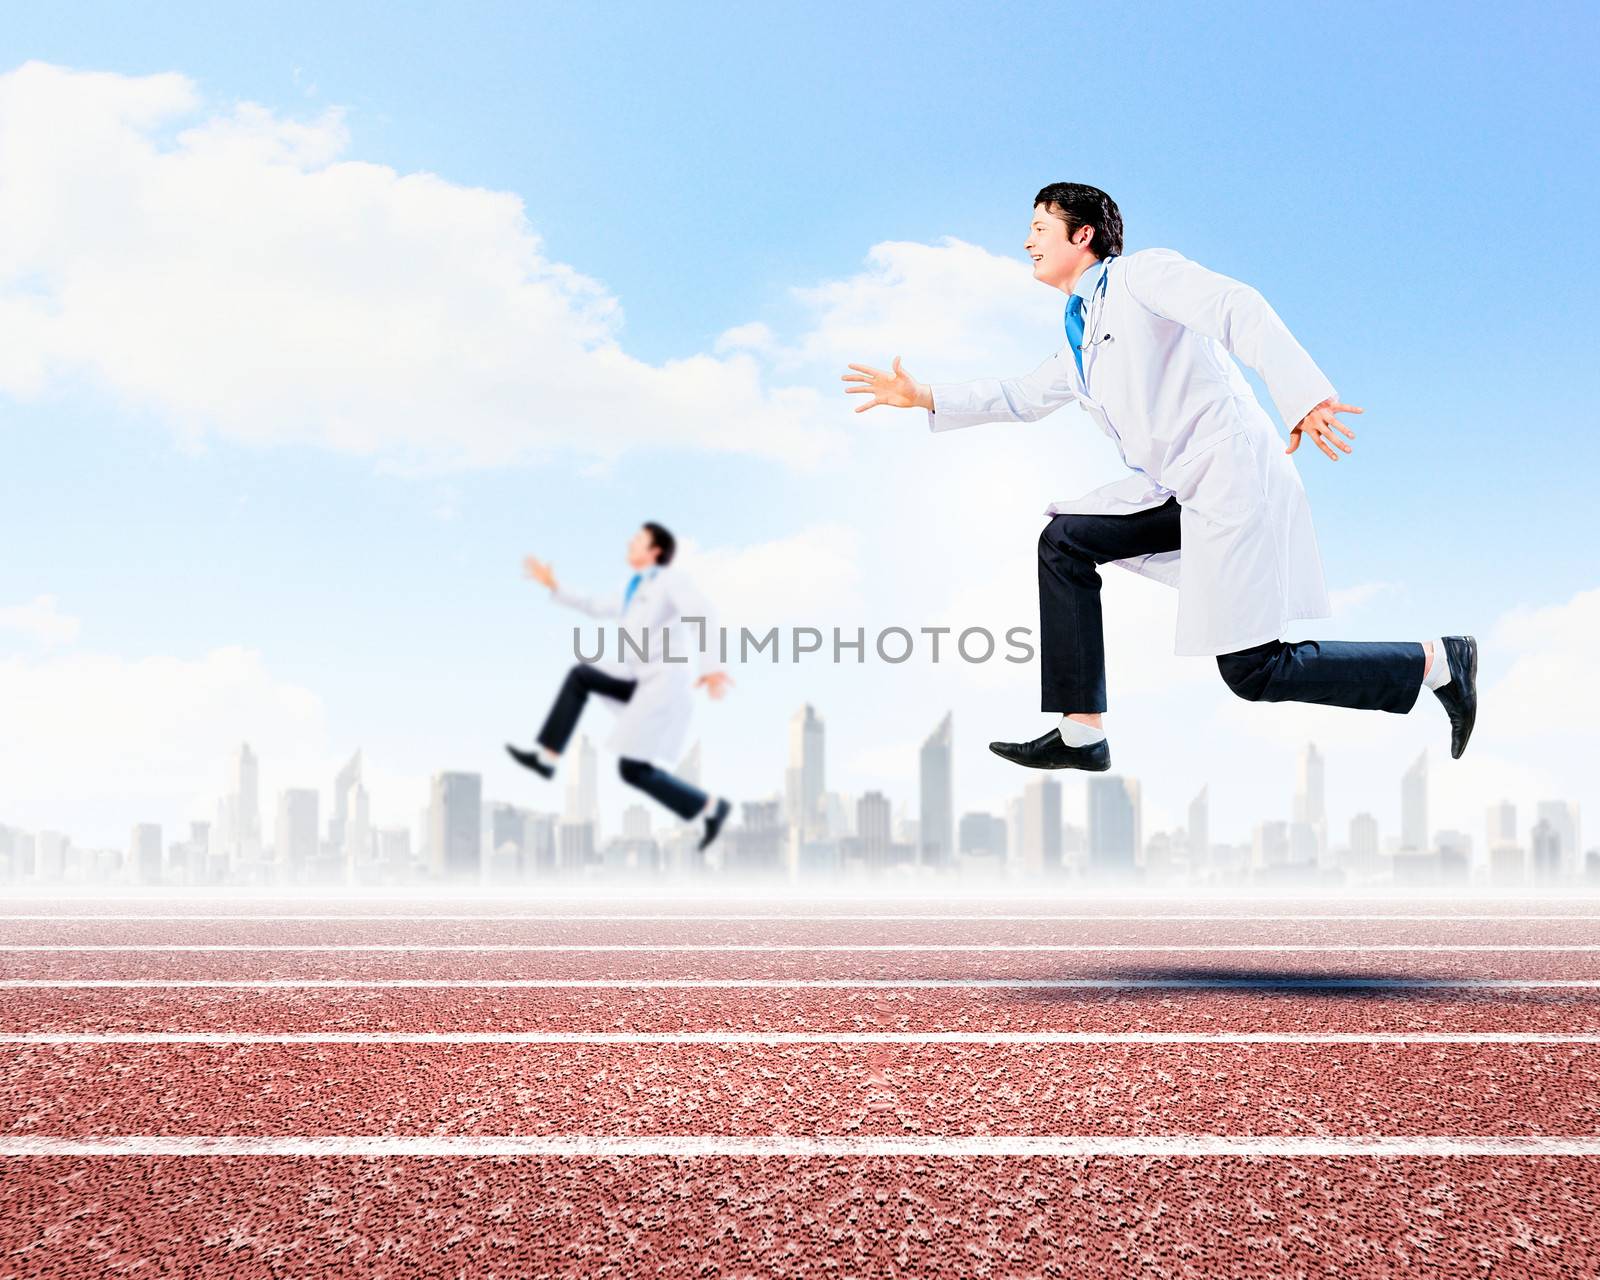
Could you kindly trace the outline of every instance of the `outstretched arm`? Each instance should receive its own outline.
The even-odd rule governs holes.
[[[857,373],[842,375],[841,380],[855,385],[845,387],[846,394],[872,394],[873,400],[856,407],[858,413],[882,403],[896,407],[921,407],[927,411],[929,430],[940,431],[999,421],[1035,421],[1080,396],[1059,352],[1024,376],[1007,379],[985,378],[965,382],[921,384],[902,369],[898,355],[889,373],[856,363],[847,366]]]
[[[1124,278],[1132,298],[1152,312],[1220,342],[1227,350],[1262,377],[1285,425],[1291,429],[1290,454],[1298,447],[1302,431],[1311,434],[1324,453],[1336,459],[1333,444],[1348,454],[1351,448],[1332,434],[1332,427],[1353,439],[1353,434],[1334,415],[1340,412],[1363,412],[1359,408],[1338,403],[1334,387],[1260,293],[1250,285],[1209,270],[1169,249],[1150,249],[1131,256],[1123,263]]]
[[[620,617],[621,600],[590,597],[567,591],[558,584],[550,564],[530,555],[524,558],[524,575],[547,587],[552,593],[553,599],[557,602],[579,610],[593,617],[604,619]]]

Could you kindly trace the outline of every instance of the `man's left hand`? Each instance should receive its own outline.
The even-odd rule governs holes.
[[[1334,428],[1352,440],[1355,433],[1337,419],[1336,415],[1343,412],[1362,413],[1362,408],[1336,402],[1332,397],[1312,409],[1291,431],[1291,442],[1285,452],[1292,455],[1300,445],[1302,433],[1308,434],[1329,458],[1337,461],[1338,455],[1333,446],[1348,454],[1352,448],[1333,434]]]
[[[719,671],[705,674],[699,677],[695,683],[695,687],[706,686],[709,694],[713,699],[721,699],[727,687],[733,683],[732,678],[725,672]]]

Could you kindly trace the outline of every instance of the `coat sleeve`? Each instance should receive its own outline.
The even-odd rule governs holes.
[[[668,590],[672,620],[675,624],[679,619],[703,619],[686,623],[685,628],[692,644],[704,639],[704,646],[699,657],[699,668],[702,675],[725,671],[719,657],[720,634],[718,614],[710,599],[687,577],[673,570],[668,582]]]
[[[1334,387],[1259,292],[1253,287],[1205,268],[1169,249],[1148,249],[1129,256],[1124,263],[1124,279],[1131,296],[1147,310],[1220,342],[1228,351],[1261,376],[1287,429],[1292,429],[1312,408],[1336,394]]]
[[[1064,347],[1028,374],[1012,379],[987,378],[964,382],[929,384],[935,408],[927,413],[930,431],[940,431],[999,421],[1033,421],[1080,397],[1069,369],[1065,366],[1072,358]]]
[[[599,619],[618,618],[621,614],[621,598],[604,598],[592,597],[567,590],[558,585],[551,594],[556,602]]]

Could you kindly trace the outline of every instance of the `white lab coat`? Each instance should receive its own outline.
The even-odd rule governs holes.
[[[675,565],[647,572],[624,609],[625,586],[605,597],[589,597],[558,587],[553,593],[555,600],[608,623],[601,630],[606,642],[601,658],[591,664],[616,677],[638,681],[635,690],[626,702],[602,693],[596,695],[617,717],[605,747],[619,756],[669,764],[681,755],[692,719],[695,665],[704,673],[720,671],[718,620],[712,605]],[[697,652],[702,624],[682,622],[682,618],[704,618],[705,653]],[[584,652],[593,652],[597,639],[592,635],[581,637]],[[621,645],[622,661],[618,661],[620,629],[628,633],[629,641]],[[636,645],[647,650],[643,659],[634,651]]]
[[[1285,424],[1291,427],[1336,391],[1258,291],[1165,249],[1153,248],[1114,258],[1106,266],[1106,293],[1085,306],[1085,339],[1104,338],[1085,349],[1081,379],[1069,344],[1023,378],[932,384],[931,431],[941,431],[996,421],[1032,421],[1077,400],[1114,442],[1133,474],[1078,497],[1051,503],[1044,514],[1127,514],[1179,499],[1181,549],[1112,562],[1180,589],[1174,653],[1208,657],[1279,639],[1286,622],[1331,614],[1307,498],[1293,459],[1232,354],[1260,374]]]

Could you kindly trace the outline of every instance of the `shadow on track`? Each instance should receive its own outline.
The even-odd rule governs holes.
[[[1031,1000],[1126,1001],[1130,995],[1159,999],[1187,994],[1236,992],[1245,995],[1363,1001],[1448,999],[1454,1002],[1491,1002],[1508,1004],[1577,1007],[1600,1006],[1600,987],[1497,986],[1492,980],[1474,980],[1404,973],[1347,969],[1297,973],[1241,966],[1153,965],[1118,968],[1096,975],[1095,982],[1107,985],[1017,988],[1015,995]]]

